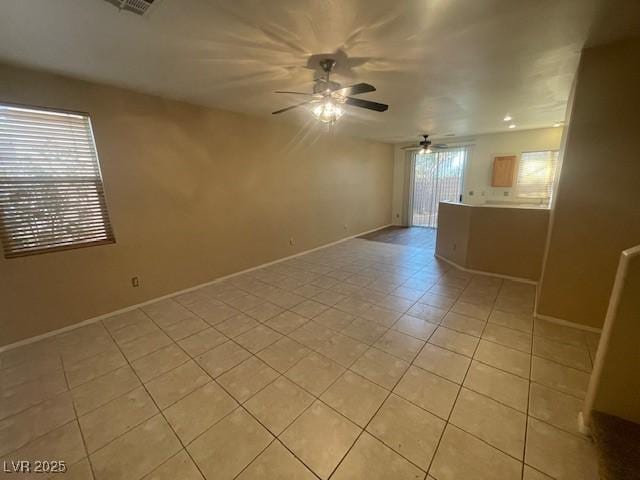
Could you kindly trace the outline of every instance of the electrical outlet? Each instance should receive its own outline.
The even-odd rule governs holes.
[[[136,288],[139,287],[139,278],[137,277],[132,277],[131,280],[132,287]]]
[[[295,245],[295,240],[292,236],[289,240],[289,244],[292,246]]]

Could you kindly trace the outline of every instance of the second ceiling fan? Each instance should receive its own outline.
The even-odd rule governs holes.
[[[429,135],[423,134],[422,139],[418,145],[419,149],[419,153],[423,155],[433,152],[435,150],[443,150],[450,147],[445,143],[432,143],[429,139]],[[412,146],[408,146],[406,147],[402,147],[403,150],[416,150],[416,147]]]
[[[319,62],[325,76],[316,80],[312,93],[285,91],[278,91],[274,93],[281,93],[305,96],[310,98],[304,102],[272,112],[272,114],[279,114],[302,106],[311,105],[314,116],[323,123],[334,124],[344,113],[343,104],[380,112],[388,111],[389,105],[352,97],[355,95],[375,91],[375,87],[366,83],[359,83],[351,86],[343,87],[338,83],[330,80],[330,74],[336,63],[333,59],[327,58]]]

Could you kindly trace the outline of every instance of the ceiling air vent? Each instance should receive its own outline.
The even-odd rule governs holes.
[[[129,11],[139,15],[143,15],[147,12],[154,2],[154,0],[105,0],[108,2],[116,6],[121,10]]]

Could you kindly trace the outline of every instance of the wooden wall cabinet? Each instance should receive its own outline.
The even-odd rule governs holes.
[[[493,164],[492,181],[491,185],[494,187],[512,187],[513,185],[514,175],[516,162],[516,158],[515,154],[510,156],[495,156]]]

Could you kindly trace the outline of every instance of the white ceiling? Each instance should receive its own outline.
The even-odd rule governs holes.
[[[319,0],[158,0],[144,18],[118,9],[102,0],[2,0],[0,7],[0,61],[26,65],[196,103],[265,116],[272,111],[297,102],[299,98],[271,93],[277,89],[311,91],[314,71],[306,67],[309,55],[338,51],[337,81],[347,84],[363,81],[376,85],[377,91],[360,96],[391,105],[385,114],[351,108],[334,128],[348,134],[394,143],[415,139],[418,133],[466,135],[505,130],[503,115],[512,114],[519,128],[545,127],[563,119],[566,103],[581,49],[592,33],[596,19],[604,18],[599,9],[613,0]],[[274,121],[309,122],[309,113],[301,109],[274,117]]]

